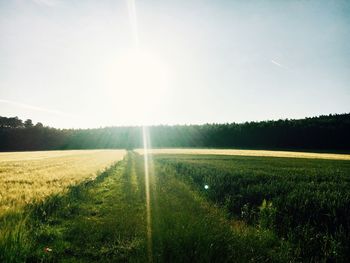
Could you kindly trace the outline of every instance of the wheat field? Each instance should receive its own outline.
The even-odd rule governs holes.
[[[98,173],[117,161],[121,160],[124,156],[126,152],[123,150],[74,150],[70,151],[51,151],[29,152],[22,152],[0,153],[0,215],[7,211],[20,208],[24,205],[34,201],[41,200],[51,194],[63,191],[69,186],[90,178],[94,178]]]
[[[296,158],[323,159],[338,160],[350,160],[350,154],[344,154],[322,153],[305,152],[283,151],[261,150],[252,150],[230,149],[199,149],[179,148],[167,149],[147,149],[148,153],[153,154],[192,154],[196,155],[200,154],[211,155],[226,155],[249,156],[275,157]],[[144,154],[144,149],[137,149],[136,151],[140,154]]]

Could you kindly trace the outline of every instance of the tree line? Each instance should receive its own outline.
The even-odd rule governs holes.
[[[350,113],[345,114],[333,114],[301,119],[284,119],[286,120],[217,124],[189,125],[161,125],[148,127],[152,147],[192,147],[215,148],[239,148],[262,149],[331,150],[350,151]],[[30,119],[23,121],[16,117],[0,117],[0,151],[39,150],[87,149],[119,148],[130,149],[143,147],[142,136],[142,127],[138,126],[122,127],[110,127],[91,129],[58,129],[44,126],[41,122],[34,124]]]

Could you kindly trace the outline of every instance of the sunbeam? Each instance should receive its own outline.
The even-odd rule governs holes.
[[[150,194],[150,190],[149,169],[149,157],[148,153],[149,145],[149,140],[148,131],[146,126],[143,126],[143,136],[144,162],[145,182],[146,204],[147,229],[147,241],[148,256],[149,262],[151,262],[153,257],[152,254],[152,236],[151,217],[151,206],[150,201],[151,203]]]
[[[130,22],[131,30],[133,41],[134,47],[138,48],[139,42],[138,25],[137,20],[136,9],[135,0],[127,0],[127,4],[129,17]]]
[[[152,236],[151,213],[150,185],[149,174],[149,158],[148,151],[149,145],[147,128],[144,124],[143,129],[143,135],[144,157],[144,165],[145,183],[146,205],[146,212],[147,234],[147,243],[148,261],[151,262],[153,261],[152,248]],[[137,18],[135,0],[128,0],[128,9],[133,39],[133,43],[135,51],[132,57],[128,61],[131,65],[131,72],[136,73],[134,77],[128,78],[128,82],[134,78],[138,79],[140,76],[144,76],[145,73],[143,72],[147,67],[140,62],[143,62],[141,54],[139,47],[139,40]],[[147,83],[150,81],[145,81],[146,83],[142,83],[151,73],[146,71],[147,77],[141,78],[141,82],[137,82],[138,89],[143,89],[147,88]],[[142,85],[146,85],[146,87],[141,87]],[[147,62],[147,59],[143,60]],[[141,68],[138,71],[137,68]],[[150,92],[147,89],[146,92]],[[144,104],[145,106],[148,104]]]

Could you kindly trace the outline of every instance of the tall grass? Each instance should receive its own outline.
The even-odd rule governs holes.
[[[227,219],[226,212],[208,201],[188,184],[178,178],[173,169],[169,169],[161,163],[156,162],[150,165],[151,178],[152,214],[153,258],[155,262],[288,262],[293,260],[288,243],[280,240],[273,232],[267,229],[258,230],[239,221]],[[138,157],[139,174],[142,174],[142,167],[143,158]]]
[[[259,157],[243,157],[192,155],[159,155],[155,159],[168,173],[172,173],[181,180],[191,185],[210,200],[227,210],[231,217],[243,220],[247,223],[258,228],[271,230],[280,237],[293,243],[293,251],[294,257],[301,261],[322,262],[334,261],[339,262],[348,262],[350,255],[350,161],[298,159]],[[210,189],[205,189],[203,185],[208,185]]]
[[[39,201],[52,194],[64,191],[70,185],[76,184],[89,178],[95,178],[99,171],[102,170],[114,162],[123,158],[125,151],[121,150],[88,150],[86,151],[58,151],[36,152],[0,153],[0,215],[10,211],[15,211],[28,204],[34,201]]]
[[[71,246],[67,244],[62,235],[62,231],[64,227],[72,228],[73,223],[80,227],[85,225],[79,216],[83,211],[80,204],[89,200],[93,200],[93,198],[91,190],[103,182],[107,177],[112,175],[117,168],[117,164],[107,171],[100,173],[96,179],[88,179],[76,185],[69,186],[66,192],[53,194],[42,200],[30,204],[15,212],[9,212],[0,218],[0,262],[24,262],[57,261],[60,257],[56,256],[70,250]],[[72,238],[81,241],[81,234]],[[97,237],[92,235],[91,238]],[[90,229],[88,227],[85,232]]]
[[[147,243],[144,168],[143,158],[130,152],[125,159],[99,175],[96,179],[83,181],[79,184],[69,187],[65,193],[54,194],[45,199],[26,206],[16,213],[8,213],[0,219],[0,262],[148,262]],[[156,163],[150,165],[152,232],[151,261],[156,262],[289,262],[293,260],[289,243],[280,240],[274,232],[268,229],[260,229],[246,224],[242,221],[228,219],[226,211],[216,206],[190,185],[179,178],[174,169],[169,170],[167,165]]]

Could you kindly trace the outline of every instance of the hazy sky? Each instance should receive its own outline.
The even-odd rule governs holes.
[[[135,1],[136,15],[131,0],[92,1],[56,0],[0,0],[0,115],[32,119],[54,127],[92,127],[135,124],[158,124],[224,122],[236,122],[284,118],[298,118],[323,114],[350,112],[350,1],[275,1],[151,0]],[[137,37],[138,49],[134,46]]]

